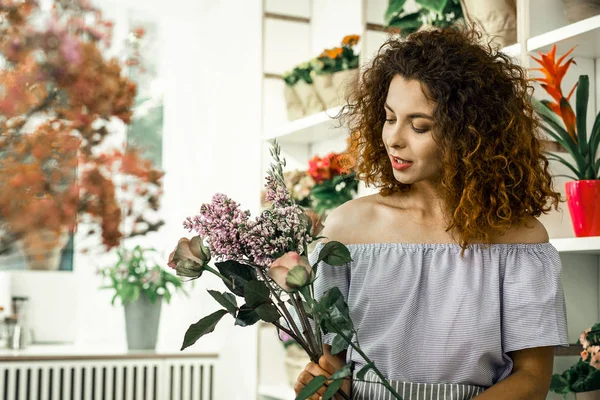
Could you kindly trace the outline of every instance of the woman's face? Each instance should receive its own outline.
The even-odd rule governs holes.
[[[441,169],[441,164],[437,145],[434,141],[433,136],[434,123],[433,114],[435,103],[428,100],[422,90],[420,82],[413,80],[407,80],[397,74],[390,83],[385,106],[386,119],[382,132],[382,139],[386,148],[396,180],[404,184],[413,184],[424,181],[435,182],[439,180]]]

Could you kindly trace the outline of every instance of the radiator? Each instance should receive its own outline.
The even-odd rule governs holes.
[[[215,359],[178,358],[177,359],[107,360],[13,362],[4,362],[0,364],[0,400],[213,400],[213,382]]]

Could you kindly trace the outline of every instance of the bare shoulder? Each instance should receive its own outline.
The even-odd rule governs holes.
[[[529,217],[522,225],[514,226],[507,231],[500,235],[492,235],[492,241],[498,243],[545,243],[549,241],[549,237],[546,229],[540,221],[533,217]]]
[[[319,236],[325,236],[324,241],[335,240],[344,243],[351,243],[362,242],[358,236],[365,228],[365,222],[373,218],[374,210],[374,202],[373,195],[356,198],[347,202],[333,210],[327,217],[324,223],[324,228]]]

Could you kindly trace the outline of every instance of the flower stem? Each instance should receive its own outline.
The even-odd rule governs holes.
[[[290,294],[290,298],[298,312],[300,321],[304,330],[305,336],[310,346],[314,349],[318,349],[318,344],[316,341],[313,330],[308,321],[308,318],[305,311],[302,303],[302,299],[299,301],[296,293]],[[318,363],[319,359],[312,361]]]
[[[332,326],[336,329],[336,333],[342,336],[343,339],[355,350],[356,350],[367,363],[372,365],[372,368],[376,375],[382,380],[381,384],[388,389],[395,398],[399,400],[402,400],[402,398],[389,383],[383,375],[376,367],[372,360],[368,358],[368,356],[356,345],[352,341],[352,340],[342,333],[332,321]]]
[[[233,285],[231,280],[227,278],[221,274],[216,270],[207,265],[203,268],[221,278],[222,280],[226,282],[230,285]]]

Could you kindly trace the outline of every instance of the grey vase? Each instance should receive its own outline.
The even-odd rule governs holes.
[[[157,298],[156,303],[151,303],[147,296],[142,294],[135,302],[125,304],[124,308],[125,312],[126,332],[128,349],[133,350],[150,350],[155,349],[157,340],[159,323],[162,303],[162,297]]]

